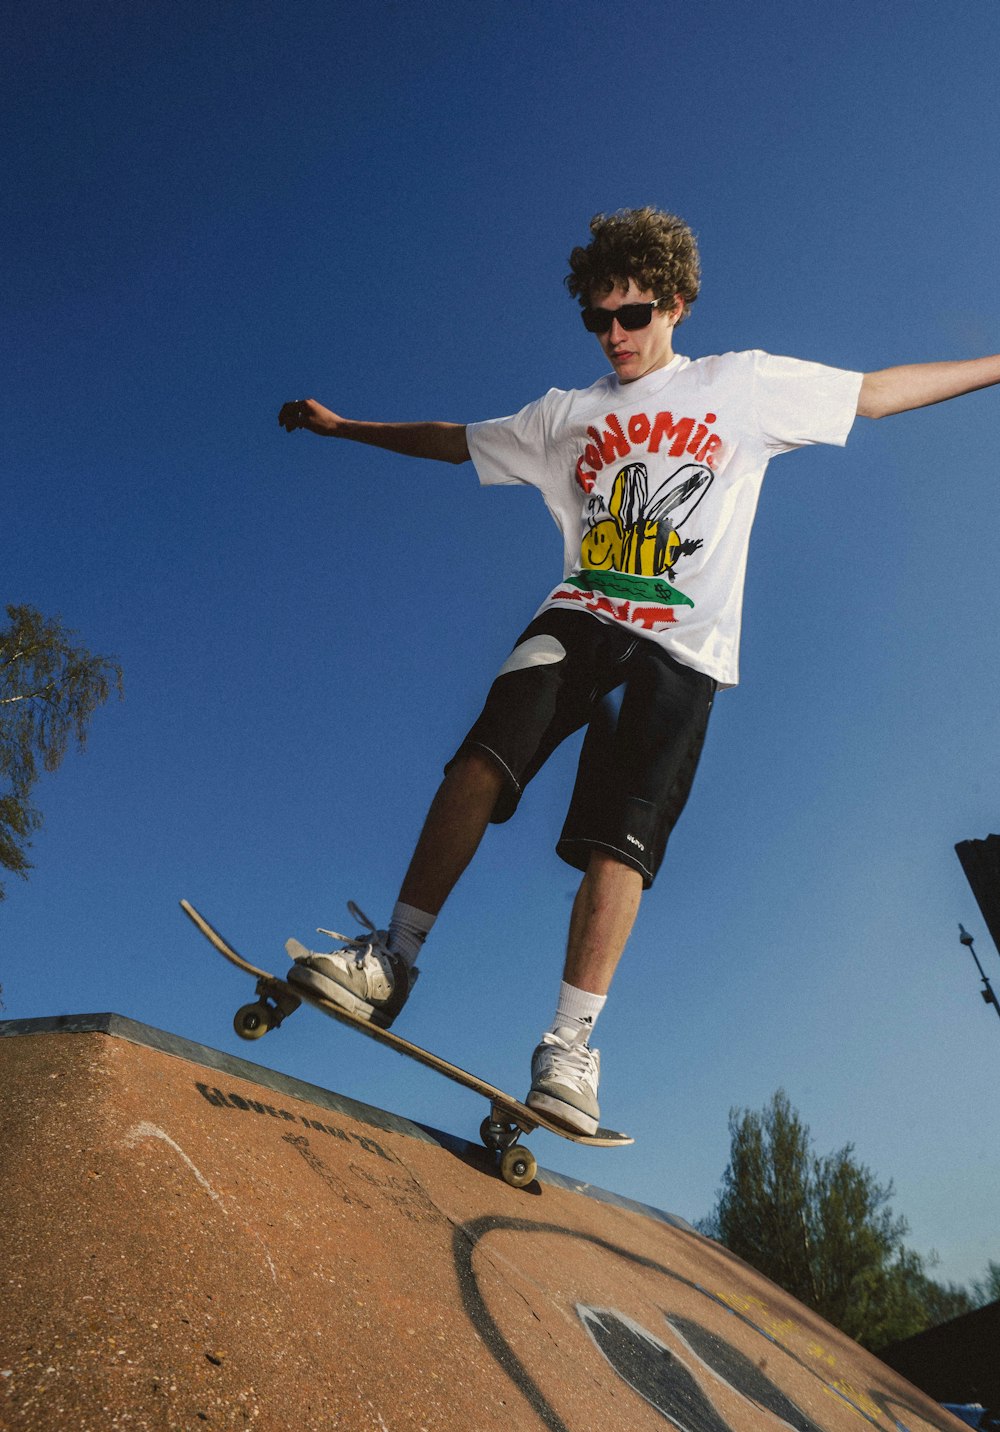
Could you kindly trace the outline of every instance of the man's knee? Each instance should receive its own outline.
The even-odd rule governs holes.
[[[644,882],[641,872],[632,864],[613,852],[594,847],[590,852],[585,875],[592,883],[596,881],[604,885],[628,888],[637,885],[641,888]]]
[[[494,804],[505,784],[506,774],[497,760],[488,753],[477,748],[467,748],[460,751],[450,764],[445,779],[445,785],[455,792],[462,792],[470,797],[479,799],[491,797]]]

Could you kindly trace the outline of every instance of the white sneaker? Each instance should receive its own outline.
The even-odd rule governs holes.
[[[354,918],[368,927],[368,933],[351,938],[334,931],[319,929],[320,933],[345,942],[341,947],[326,953],[310,951],[294,938],[286,941],[286,951],[294,962],[287,978],[290,983],[322,996],[357,1017],[388,1029],[402,1008],[419,974],[416,968],[409,969],[404,960],[389,949],[387,931],[378,930],[352,901],[347,907]]]
[[[597,1097],[600,1066],[599,1050],[591,1050],[583,1038],[570,1028],[561,1028],[554,1032],[546,1033],[532,1056],[532,1085],[525,1102],[529,1107],[546,1114],[579,1133],[593,1135],[599,1127],[600,1112]]]

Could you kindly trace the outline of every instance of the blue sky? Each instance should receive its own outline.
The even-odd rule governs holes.
[[[540,501],[527,491],[478,489],[474,473],[279,431],[279,403],[309,394],[356,418],[472,420],[511,412],[550,386],[586,386],[604,365],[560,283],[593,212],[649,202],[681,213],[700,235],[704,291],[675,345],[690,356],[753,346],[862,370],[999,349],[997,5],[755,5],[347,5],[253,4],[27,4],[9,16],[2,75],[4,308],[2,599],[60,614],[90,647],[121,659],[128,698],[96,713],[88,749],[37,788],[45,818],[29,883],[11,880],[0,913],[0,978],[11,1018],[110,1009],[472,1138],[483,1111],[471,1096],[305,1011],[261,1045],[240,1044],[229,1023],[249,988],[188,926],[175,902],[190,898],[252,959],[282,969],[284,938],[343,923],[349,897],[384,923],[441,767],[464,732],[513,639],[559,574],[560,540]],[[604,1119],[635,1134],[633,1149],[603,1154],[537,1136],[542,1163],[695,1219],[710,1208],[728,1155],[727,1114],[785,1088],[824,1153],[847,1142],[895,1193],[917,1251],[940,1253],[939,1277],[968,1280],[999,1256],[1000,1111],[994,1094],[1000,1029],[956,936],[962,919],[998,985],[1000,967],[951,847],[998,829],[996,555],[998,391],[877,423],[858,421],[846,449],[792,453],[772,463],[752,544],[740,689],[720,696],[697,784],[599,1027]],[[515,822],[493,833],[437,926],[400,1032],[521,1093],[529,1054],[553,1007],[575,875],[553,855],[576,756],[566,749],[538,779]]]

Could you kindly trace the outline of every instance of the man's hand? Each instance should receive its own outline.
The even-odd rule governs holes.
[[[289,433],[302,428],[322,436],[335,436],[338,426],[343,420],[336,414],[311,398],[284,403],[279,412],[278,423]]]

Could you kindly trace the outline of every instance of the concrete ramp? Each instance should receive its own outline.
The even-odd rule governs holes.
[[[477,1147],[109,1014],[0,1024],[0,1150],[0,1215],[3,1291],[0,1307],[0,1427],[11,1432],[109,1432],[113,1429],[257,1428],[262,1432],[494,1432],[655,1432],[669,1423],[685,1432],[856,1432],[861,1424],[888,1432],[958,1429],[959,1423],[870,1355],[681,1220],[545,1174],[526,1191],[506,1187]]]

